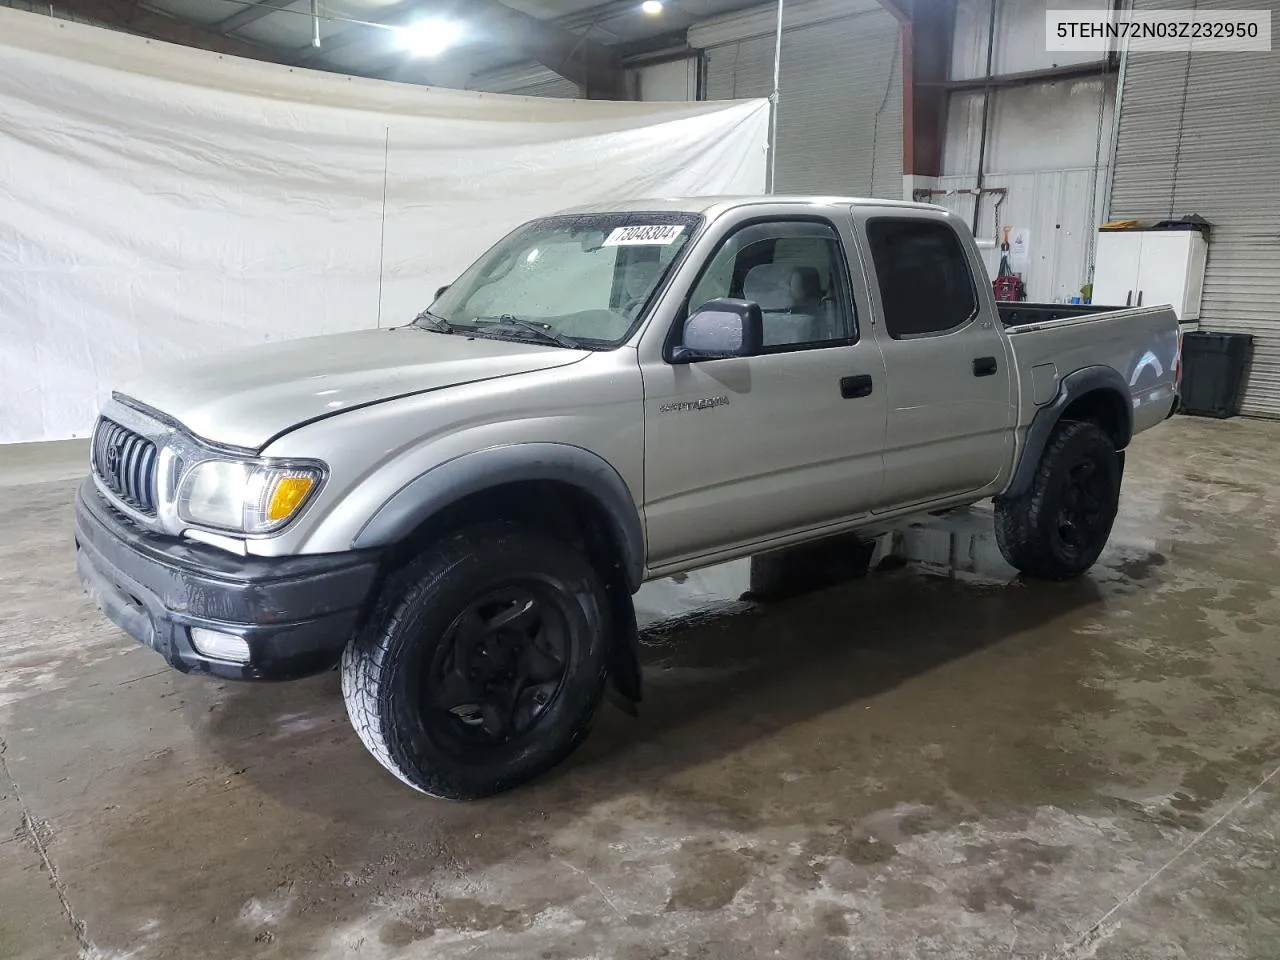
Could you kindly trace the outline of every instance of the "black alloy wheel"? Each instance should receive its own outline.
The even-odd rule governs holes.
[[[445,725],[441,732],[453,735],[461,745],[480,746],[506,743],[531,731],[558,695],[564,681],[566,661],[571,649],[570,628],[571,616],[563,605],[573,600],[552,586],[532,579],[492,588],[467,605],[446,631],[423,681],[423,723]]]
[[[1110,523],[1110,518],[1106,516],[1104,505],[1108,500],[1111,480],[1094,460],[1084,460],[1072,465],[1066,476],[1056,520],[1056,535],[1064,548],[1073,551],[1083,551],[1095,544],[1100,534]]]

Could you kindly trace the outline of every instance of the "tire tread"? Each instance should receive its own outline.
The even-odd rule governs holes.
[[[382,589],[364,629],[345,648],[341,662],[341,685],[350,721],[363,745],[383,767],[415,790],[444,799],[471,799],[497,792],[517,782],[495,784],[491,789],[459,790],[454,779],[428,770],[418,770],[399,746],[390,727],[390,685],[380,682],[401,626],[429,590],[475,556],[477,543],[491,544],[515,537],[536,539],[551,549],[573,549],[567,545],[514,523],[498,522],[466,529],[441,539],[390,577]],[[603,696],[605,685],[605,659],[602,655],[582,710],[574,722],[571,735],[524,780],[558,764],[574,750],[589,733]]]
[[[1044,580],[1067,580],[1080,575],[1084,571],[1065,566],[1053,549],[1045,529],[1047,501],[1053,489],[1055,475],[1061,467],[1066,450],[1086,436],[1111,444],[1110,437],[1097,425],[1088,421],[1070,421],[1061,424],[1056,428],[1043,452],[1028,490],[1020,496],[1011,498],[997,497],[995,501],[995,532],[998,546],[1005,560],[1025,575]],[[1117,469],[1121,463],[1117,456]]]

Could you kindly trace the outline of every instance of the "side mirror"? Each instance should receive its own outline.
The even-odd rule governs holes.
[[[683,342],[676,348],[673,359],[680,362],[689,362],[694,360],[752,356],[761,352],[763,341],[762,311],[758,303],[739,299],[721,298],[704,302],[685,322]]]
[[[440,287],[436,290],[434,299],[438,299],[449,289],[451,285],[447,284]]]

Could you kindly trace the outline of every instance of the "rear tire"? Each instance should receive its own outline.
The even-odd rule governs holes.
[[[384,767],[413,788],[441,799],[474,799],[507,790],[554,767],[572,752],[588,733],[603,694],[608,636],[607,600],[603,586],[587,559],[563,542],[508,522],[473,527],[438,541],[388,581],[366,626],[344,651],[341,672],[343,694],[351,722],[364,745]]]
[[[1107,542],[1117,512],[1124,454],[1118,454],[1110,437],[1096,424],[1085,422],[1068,422],[1058,425],[1044,451],[1029,490],[1021,496],[995,499],[995,528],[998,545],[1007,562],[1028,576],[1049,580],[1065,580],[1080,576],[1094,564]]]

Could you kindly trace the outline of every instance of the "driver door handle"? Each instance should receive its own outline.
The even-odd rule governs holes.
[[[840,380],[841,396],[846,399],[851,399],[869,396],[873,390],[873,381],[871,376],[867,375],[846,376]]]

